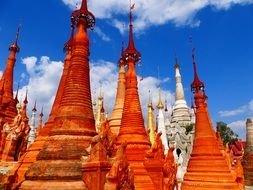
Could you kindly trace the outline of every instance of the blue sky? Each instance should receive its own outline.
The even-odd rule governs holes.
[[[253,0],[221,0],[203,1],[193,0],[189,1],[177,0],[161,0],[158,5],[157,0],[146,1],[142,0],[136,0],[134,13],[135,45],[142,55],[142,66],[137,68],[138,75],[145,77],[139,87],[145,116],[147,98],[144,96],[150,88],[156,104],[157,92],[156,86],[161,82],[163,95],[172,105],[175,86],[174,69],[175,51],[178,56],[181,67],[181,72],[188,104],[192,95],[189,88],[193,78],[193,71],[191,61],[191,47],[189,43],[189,36],[193,37],[193,45],[196,49],[196,58],[199,75],[206,85],[209,109],[213,122],[220,121],[225,121],[239,134],[241,138],[245,138],[245,122],[247,117],[253,117],[253,85],[252,81],[253,59]],[[28,0],[24,1],[14,0],[0,0],[0,70],[3,70],[8,54],[8,46],[14,41],[17,25],[22,24],[19,43],[21,50],[17,57],[14,88],[16,89],[19,80],[21,84],[21,96],[27,86],[29,90],[30,108],[37,97],[39,106],[44,105],[48,114],[62,69],[62,62],[65,55],[62,49],[70,34],[70,15],[73,8],[79,0]],[[112,109],[116,89],[117,69],[116,63],[119,58],[122,38],[126,43],[128,39],[127,27],[129,2],[124,0],[94,0],[89,2],[89,7],[97,18],[96,27],[93,32],[89,32],[91,45],[91,62],[92,92],[95,97],[101,82],[104,90],[106,106],[108,111]]]

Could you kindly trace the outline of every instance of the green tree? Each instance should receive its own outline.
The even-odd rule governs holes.
[[[220,121],[216,123],[217,125],[217,130],[219,130],[222,140],[224,145],[228,144],[226,143],[230,144],[238,140],[238,136],[230,127],[229,128],[227,124],[221,121]]]

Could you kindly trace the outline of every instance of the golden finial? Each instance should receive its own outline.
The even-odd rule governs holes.
[[[163,109],[164,107],[164,106],[161,99],[161,90],[159,87],[159,98],[157,108],[159,109]]]

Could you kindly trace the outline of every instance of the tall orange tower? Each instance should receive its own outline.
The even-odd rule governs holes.
[[[192,153],[189,162],[187,172],[184,177],[184,180],[182,186],[182,190],[202,190],[206,189],[225,190],[234,190],[238,189],[238,185],[236,182],[236,178],[233,174],[230,166],[225,155],[221,151],[217,142],[218,142],[213,128],[212,127],[211,119],[209,115],[207,104],[207,97],[205,93],[205,87],[203,82],[199,80],[196,67],[194,55],[194,48],[193,50],[192,57],[194,69],[194,80],[191,86],[194,96],[196,108],[196,115],[195,136]]]
[[[111,128],[112,132],[118,135],[121,124],[122,115],[123,111],[125,96],[125,63],[121,54],[121,57],[118,62],[119,66],[118,83],[116,99],[113,111],[109,120],[109,124]],[[122,45],[122,55],[124,48],[122,43]]]
[[[128,67],[126,74],[126,84],[125,99],[120,129],[116,144],[119,145],[125,142],[127,142],[126,156],[130,164],[130,166],[134,171],[134,181],[136,189],[155,189],[154,185],[145,168],[143,163],[146,153],[146,151],[150,149],[150,143],[148,139],[147,133],[144,126],[144,121],[141,108],[138,92],[137,81],[137,77],[135,69],[135,64],[141,60],[141,55],[136,49],[134,43],[133,36],[132,13],[133,6],[131,5],[130,11],[129,40],[128,47],[123,51],[122,56]]]
[[[64,64],[63,71],[59,84],[53,105],[47,121],[43,130],[40,132],[42,136],[48,136],[48,135],[52,128],[54,123],[54,120],[57,114],[58,108],[59,108],[63,93],[64,87],[65,82],[67,77],[68,72],[71,59],[71,49],[73,41],[74,28],[72,28],[72,31],[70,39],[64,44],[64,50],[66,53],[65,59],[64,60]]]
[[[35,187],[39,189],[88,189],[82,179],[81,162],[81,156],[84,156],[88,154],[86,149],[90,144],[92,137],[96,134],[95,127],[95,123],[92,108],[90,88],[89,63],[89,40],[87,32],[87,28],[93,28],[95,22],[95,18],[92,13],[88,11],[86,0],[83,0],[80,9],[73,12],[71,18],[72,26],[77,30],[73,37],[72,51],[71,60],[69,65],[68,72],[64,86],[60,104],[57,110],[57,114],[54,120],[53,127],[46,142],[37,157],[37,161],[30,166],[25,175],[25,181],[21,184],[20,189],[31,189]]]
[[[72,40],[74,29],[73,27],[72,29],[72,33],[71,37],[68,41],[64,46],[64,50],[66,51],[66,56],[65,56],[63,72],[60,81],[54,102],[52,107],[51,112],[47,121],[43,128],[42,127],[43,108],[42,106],[42,111],[40,117],[40,124],[37,129],[36,133],[37,133],[35,141],[32,143],[26,151],[26,154],[20,159],[18,164],[14,167],[9,176],[9,179],[7,183],[13,187],[18,186],[20,182],[24,181],[25,173],[30,165],[36,161],[37,156],[39,152],[42,148],[45,142],[49,137],[49,134],[53,127],[55,126],[54,121],[56,115],[60,104],[65,82],[66,80],[71,59],[71,52]]]
[[[16,55],[20,50],[20,49],[18,45],[18,40],[20,28],[19,26],[16,34],[16,38],[14,42],[9,48],[10,53],[6,64],[6,67],[4,71],[0,82],[0,86],[2,90],[2,91],[0,95],[1,102],[0,111],[0,115],[2,115],[3,119],[2,123],[8,122],[12,122],[13,118],[17,115],[16,105],[17,103],[13,96],[13,78],[14,68],[16,60]]]

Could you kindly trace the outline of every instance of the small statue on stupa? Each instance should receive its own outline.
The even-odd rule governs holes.
[[[2,139],[1,146],[3,150],[2,160],[7,161],[17,161],[20,157],[23,152],[25,152],[27,145],[28,136],[30,129],[27,118],[22,116],[27,115],[23,113],[23,111],[27,111],[22,109],[22,107],[20,103],[18,103],[17,106],[17,115],[14,119],[12,123],[5,123],[3,127],[2,135]]]
[[[164,190],[174,190],[176,186],[176,190],[178,190],[178,185],[177,178],[176,176],[178,167],[176,163],[175,164],[174,154],[173,156],[174,147],[171,147],[168,151],[167,155],[164,162],[163,172],[164,176]]]
[[[115,159],[112,166],[110,171],[109,172],[106,176],[106,182],[104,188],[106,190],[119,190],[117,189],[124,190],[133,190],[135,189],[134,184],[134,177],[133,170],[129,167],[129,163],[126,157],[126,151],[127,143],[125,142],[126,143],[122,143],[118,148]]]

